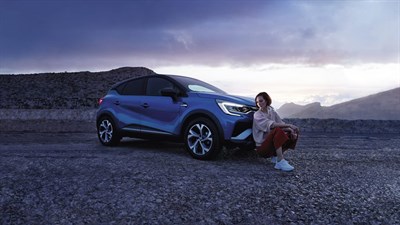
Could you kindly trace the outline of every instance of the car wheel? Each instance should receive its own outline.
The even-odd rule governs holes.
[[[188,152],[195,158],[204,160],[211,159],[219,153],[221,149],[220,139],[218,131],[215,125],[209,119],[203,118],[199,118],[190,122],[187,127],[185,131],[184,136],[185,147]]]
[[[98,121],[97,126],[97,131],[98,137],[101,143],[106,146],[113,146],[118,144],[120,140],[120,138],[116,130],[115,124],[113,120],[111,118],[107,117],[103,117]]]

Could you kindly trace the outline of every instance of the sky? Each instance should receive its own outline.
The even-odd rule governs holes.
[[[265,91],[271,95],[275,108],[289,101],[302,105],[317,102],[328,106],[394,88],[400,87],[400,0],[295,0],[172,0],[68,0],[0,0],[0,74],[14,74],[48,72],[105,71],[126,66],[142,66],[163,74],[176,74],[194,77],[212,84],[232,94],[254,97],[258,92]]]

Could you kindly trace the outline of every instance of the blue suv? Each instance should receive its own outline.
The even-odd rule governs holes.
[[[96,117],[98,138],[103,145],[110,146],[117,145],[123,137],[152,138],[183,141],[186,149],[195,159],[210,159],[217,155],[223,146],[247,148],[254,148],[254,143],[252,137],[252,120],[254,111],[257,110],[253,99],[229,95],[223,91],[209,84],[199,80],[183,76],[169,75],[151,75],[126,80],[114,85],[100,101]]]

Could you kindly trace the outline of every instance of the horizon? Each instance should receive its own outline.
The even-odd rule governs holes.
[[[274,107],[291,102],[301,105],[318,102],[325,107],[361,97],[400,87],[400,1],[391,0],[373,1],[245,1],[202,1],[102,1],[78,2],[38,0],[34,2],[0,0],[0,74],[30,74],[48,72],[106,71],[126,66],[149,68],[157,73],[184,75],[200,79],[219,87],[229,93],[251,97],[262,91],[268,92],[272,98]]]

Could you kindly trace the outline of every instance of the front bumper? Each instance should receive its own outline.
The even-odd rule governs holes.
[[[245,121],[240,121],[235,124],[230,140],[228,140],[228,145],[232,145],[242,147],[240,148],[253,149],[255,148],[255,143],[252,134],[252,121],[247,120]]]

